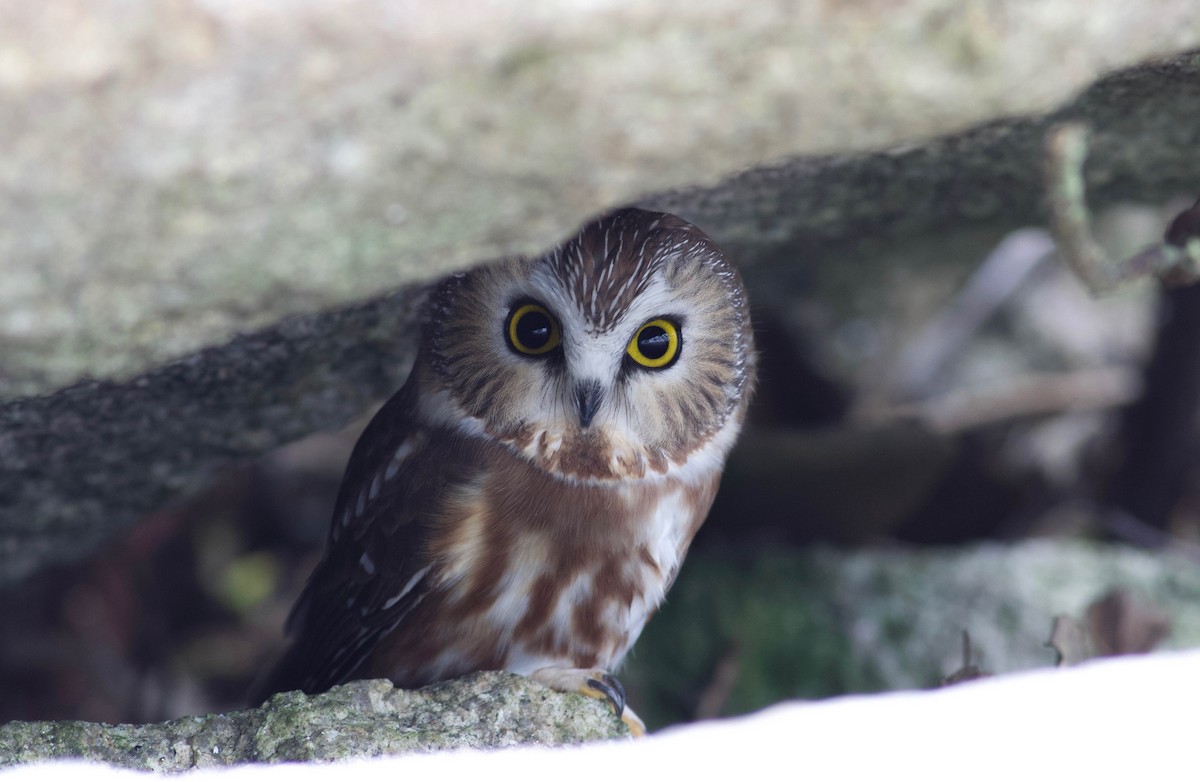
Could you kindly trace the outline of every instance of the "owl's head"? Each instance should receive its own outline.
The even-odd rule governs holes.
[[[693,460],[720,463],[738,431],[753,380],[754,354],[746,297],[739,274],[710,239],[694,226],[672,215],[626,208],[591,223],[559,248],[539,258],[520,258],[453,276],[442,283],[433,297],[421,361],[431,380],[426,413],[504,442],[549,471],[581,480],[605,480],[665,474]]]

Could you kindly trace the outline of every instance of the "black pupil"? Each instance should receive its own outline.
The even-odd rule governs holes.
[[[552,324],[546,313],[538,311],[532,311],[523,315],[516,324],[516,335],[521,345],[528,349],[535,350],[542,348],[549,342],[552,331]]]
[[[642,354],[649,359],[654,360],[660,359],[667,353],[670,343],[669,335],[663,328],[656,326],[648,326],[640,331],[638,335],[638,347]]]

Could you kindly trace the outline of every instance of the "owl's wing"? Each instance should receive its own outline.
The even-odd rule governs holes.
[[[411,381],[383,406],[361,436],[348,463],[336,503],[327,549],[292,611],[285,626],[294,641],[276,665],[254,689],[255,705],[273,693],[296,689],[318,693],[346,680],[370,653],[376,642],[402,622],[428,589],[424,542],[429,526],[456,485],[470,481],[481,469],[467,449],[448,447],[444,438],[431,437],[413,418],[416,390]]]

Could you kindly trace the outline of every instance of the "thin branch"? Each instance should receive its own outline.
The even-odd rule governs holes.
[[[1127,281],[1153,275],[1172,286],[1189,285],[1200,279],[1200,202],[1176,217],[1167,230],[1163,242],[1151,246],[1122,261],[1113,262],[1095,239],[1091,227],[1091,217],[1086,202],[1086,186],[1084,167],[1089,145],[1088,128],[1083,123],[1069,122],[1054,126],[1048,133],[1046,149],[1046,186],[1051,228],[1063,257],[1094,295],[1106,294]]]
[[[1112,409],[1127,404],[1136,399],[1140,389],[1139,377],[1133,371],[1119,368],[1102,368],[1056,373],[1032,374],[1016,378],[1002,385],[952,392],[918,402],[865,411],[862,417],[868,420],[886,420],[916,417],[938,433],[951,434],[1010,421],[1043,417],[1068,412]]]

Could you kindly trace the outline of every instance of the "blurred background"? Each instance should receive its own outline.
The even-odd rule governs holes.
[[[1192,123],[1155,122],[1157,99],[1200,114],[1195,55],[1158,70],[1143,90],[1131,76],[1074,97],[1109,70],[1200,45],[1187,4],[991,3],[765,3],[754,13],[713,1],[674,15],[650,3],[531,3],[521,12],[465,1],[431,13],[414,3],[51,3],[0,3],[0,187],[0,459],[0,556],[21,569],[0,583],[0,718],[144,722],[244,707],[247,687],[282,647],[282,622],[322,550],[343,465],[372,412],[404,379],[414,326],[386,294],[414,290],[453,267],[547,247],[587,217],[622,202],[667,208],[695,221],[738,257],[750,289],[762,366],[759,392],[714,507],[661,614],[651,622],[621,676],[650,727],[758,709],[779,700],[942,684],[947,679],[1052,665],[1059,659],[1200,645],[1200,293],[1146,279],[1094,297],[1060,258],[1042,212],[1041,138],[1053,112],[1091,117],[1097,128],[1096,239],[1112,259],[1152,246],[1199,192]],[[346,330],[347,343],[315,340],[312,365],[378,366],[367,373],[305,373],[296,386],[236,352],[203,380],[225,390],[219,423],[190,409],[98,405],[103,419],[175,423],[168,443],[126,445],[118,430],[86,443],[75,431],[104,423],[69,410],[70,395],[164,381],[156,369],[224,361],[226,346],[286,319],[280,340],[297,343],[363,303],[398,315]],[[78,524],[72,536],[103,541],[91,552],[38,544],[42,518]],[[1055,616],[1073,617],[1083,640],[1049,645]],[[106,469],[137,476],[116,489]],[[82,461],[54,460],[83,442]]]

